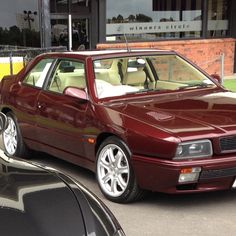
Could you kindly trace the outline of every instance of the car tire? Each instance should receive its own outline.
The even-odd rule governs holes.
[[[24,143],[23,140],[17,121],[17,119],[13,113],[12,112],[8,112],[6,115],[8,119],[8,125],[2,136],[4,149],[5,149],[5,153],[6,155],[11,157],[15,156],[19,157],[28,158],[29,154],[29,150]]]
[[[97,181],[100,188],[105,197],[113,202],[122,203],[134,202],[140,199],[144,196],[144,190],[140,189],[135,178],[134,172],[132,167],[130,161],[131,154],[127,146],[123,141],[116,137],[113,136],[108,138],[103,142],[99,148],[97,153],[96,172]]]

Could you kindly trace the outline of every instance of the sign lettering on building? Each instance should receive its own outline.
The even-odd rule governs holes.
[[[132,23],[115,23],[107,24],[106,28],[107,32],[107,35],[113,35],[134,34],[163,33],[178,32],[201,31],[202,29],[202,21],[198,20],[196,21],[179,21],[159,22],[137,23],[138,22]],[[208,27],[209,30],[226,30],[228,27],[228,21],[226,20],[219,20],[215,21],[210,21]]]

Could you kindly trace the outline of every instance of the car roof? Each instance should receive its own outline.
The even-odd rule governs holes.
[[[136,54],[136,55],[140,53],[140,54],[153,53],[175,53],[174,51],[166,50],[148,49],[128,49],[123,49],[115,50],[117,49],[112,49],[110,50],[98,50],[78,51],[64,52],[60,52],[46,53],[46,55],[59,55],[57,54],[64,55],[69,55],[87,57],[107,56],[111,55],[114,56],[115,54],[119,55],[124,54]]]
[[[100,55],[114,54],[119,53],[132,53],[132,52],[136,53],[141,52],[139,53],[148,52],[167,52],[167,50],[163,50],[147,49],[138,49],[126,50],[124,49],[120,50],[116,50],[112,49],[114,50],[98,50],[88,51],[66,52],[68,53],[83,55],[91,56]]]

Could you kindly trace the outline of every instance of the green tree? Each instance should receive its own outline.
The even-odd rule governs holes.
[[[131,14],[130,16],[129,14],[128,20],[129,18],[129,22],[134,22],[136,18],[135,16]]]
[[[9,28],[8,33],[8,41],[4,44],[15,45],[21,45],[21,33],[20,29],[17,26],[13,26]]]
[[[137,14],[136,17],[136,21],[141,22],[152,22],[153,21],[152,18],[143,14]]]
[[[117,23],[123,23],[124,19],[122,15],[119,14],[117,17]]]

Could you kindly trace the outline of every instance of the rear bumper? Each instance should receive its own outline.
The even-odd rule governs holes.
[[[145,157],[134,155],[132,158],[132,163],[134,170],[138,183],[141,188],[149,190],[158,192],[175,193],[186,193],[199,192],[220,190],[231,189],[235,179],[236,175],[236,156],[232,156],[211,159],[188,161],[176,161]],[[190,182],[182,184],[178,182],[181,169],[186,168],[190,168],[193,167],[201,167],[201,172],[199,178],[197,182]]]

